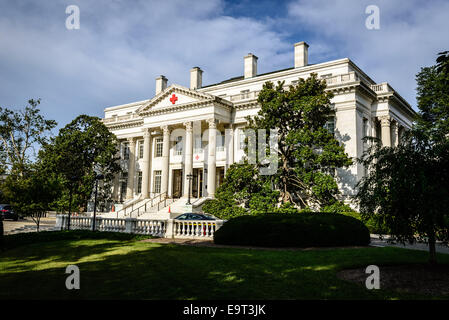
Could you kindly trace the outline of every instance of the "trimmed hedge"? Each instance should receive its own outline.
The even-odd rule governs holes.
[[[269,214],[257,216],[244,216],[231,219],[224,224],[214,235],[214,242],[217,244],[240,245],[262,246],[267,247],[322,247],[337,246],[368,245],[370,242],[370,233],[367,227],[360,221],[351,217],[333,213],[301,213],[299,214]]]

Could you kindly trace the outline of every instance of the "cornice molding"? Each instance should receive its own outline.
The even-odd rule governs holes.
[[[137,127],[143,125],[144,122],[143,119],[136,119],[138,120],[124,121],[126,122],[113,123],[105,124],[105,125],[108,129],[113,130],[123,129]]]

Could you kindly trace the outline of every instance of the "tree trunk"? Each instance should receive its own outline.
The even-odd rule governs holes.
[[[71,213],[72,197],[72,188],[70,188],[69,193],[69,208],[68,219],[67,230],[70,230],[70,223]]]
[[[428,238],[429,237],[428,241],[429,245],[429,262],[431,265],[435,265],[437,264],[436,253],[436,242],[434,229],[429,232]]]
[[[0,250],[2,250],[4,245],[4,234],[3,219],[4,218],[0,217]]]

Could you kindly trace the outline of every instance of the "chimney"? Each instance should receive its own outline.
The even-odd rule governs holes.
[[[257,63],[258,57],[254,55],[251,53],[248,54],[248,55],[244,57],[244,78],[251,78],[256,76],[257,74]]]
[[[190,89],[197,89],[202,87],[202,75],[203,71],[198,67],[193,67],[190,71]]]
[[[156,95],[158,94],[167,88],[167,81],[168,81],[166,77],[162,75],[156,78],[156,89],[155,91]]]
[[[308,64],[308,49],[309,45],[306,42],[302,41],[304,42],[299,42],[294,44],[294,66],[295,68],[307,66]]]

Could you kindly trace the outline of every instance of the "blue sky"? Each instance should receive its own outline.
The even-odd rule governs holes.
[[[77,0],[59,1],[53,0],[31,1],[0,0],[0,106],[20,109],[29,98],[42,98],[41,109],[48,118],[55,119],[61,128],[81,113],[102,117],[104,107],[152,98],[154,94],[155,78],[163,73],[173,83],[188,86],[190,68],[197,65],[204,70],[203,84],[206,85],[243,74],[243,56],[251,52],[259,57],[258,68],[259,73],[291,67],[293,63],[293,42],[304,41],[309,43],[309,64],[348,57],[377,82],[387,81],[415,107],[415,76],[421,67],[434,64],[438,52],[449,49],[449,0],[420,1],[416,0],[347,0],[235,1],[212,0],[186,1]],[[365,26],[365,7],[376,4],[380,10],[380,30],[368,30]],[[65,10],[68,5],[77,5],[80,10],[80,30],[68,30],[65,26],[66,15]]]

